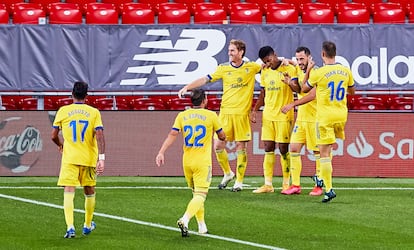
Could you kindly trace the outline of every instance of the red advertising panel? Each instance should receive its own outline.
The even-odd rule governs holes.
[[[346,141],[337,141],[333,151],[333,176],[372,177],[414,177],[414,166],[413,162],[414,142],[413,134],[414,114],[408,113],[350,113],[346,129]],[[105,176],[179,176],[183,175],[181,167],[182,141],[178,139],[166,154],[166,165],[158,168],[155,164],[155,157],[162,143],[170,129],[177,112],[165,111],[102,111],[106,144],[106,153]],[[60,154],[51,139],[51,127],[55,112],[39,111],[0,111],[0,176],[58,176],[60,163]],[[261,120],[252,125],[253,139],[248,145],[248,164],[246,175],[252,175],[259,176],[263,174],[262,165],[264,152],[263,144],[260,140],[260,130]],[[303,165],[302,176],[310,176],[314,174],[315,165],[313,155],[303,148],[302,155]],[[236,163],[235,143],[228,143],[227,148],[233,171]],[[223,175],[213,154],[213,175]],[[275,166],[275,175],[281,175],[280,165],[278,155]]]

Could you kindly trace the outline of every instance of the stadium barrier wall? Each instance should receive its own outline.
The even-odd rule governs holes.
[[[413,162],[414,146],[414,140],[412,130],[414,119],[414,113],[370,113],[350,113],[346,129],[346,141],[339,140],[333,151],[334,176],[363,177],[414,177],[414,166]],[[106,153],[105,176],[183,176],[181,160],[182,152],[182,140],[177,140],[166,154],[166,165],[162,167],[155,166],[155,157],[163,141],[171,128],[174,118],[178,112],[168,111],[102,111],[102,118],[104,123],[106,144]],[[58,176],[60,165],[60,154],[51,139],[52,122],[56,111],[0,111],[0,176]],[[257,123],[252,125],[253,139],[248,145],[248,164],[246,175],[259,176],[263,174],[262,165],[264,150],[260,137],[261,119]],[[303,149],[303,165],[302,176],[313,176],[315,167],[313,156],[309,151]],[[235,144],[229,143],[227,147],[233,170],[235,167]],[[223,175],[213,154],[213,175]],[[274,176],[281,176],[280,164],[277,155]]]
[[[70,91],[74,81],[81,80],[90,83],[90,91],[159,91],[178,90],[186,83],[214,71],[218,63],[228,62],[228,41],[235,38],[244,40],[247,44],[246,59],[257,61],[259,48],[266,45],[273,46],[280,57],[293,57],[297,46],[308,46],[318,66],[323,64],[320,55],[322,42],[326,40],[334,41],[337,46],[337,61],[351,68],[356,84],[356,90],[414,90],[414,47],[411,43],[414,39],[414,24],[393,24],[321,25],[301,24],[285,25],[162,25],[0,25],[0,54],[3,60],[0,64],[0,91]],[[219,81],[206,86],[207,90],[222,90],[222,85]],[[256,90],[260,89],[257,76]]]

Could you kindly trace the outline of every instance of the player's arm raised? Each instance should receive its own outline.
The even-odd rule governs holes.
[[[199,78],[188,84],[178,91],[178,96],[181,98],[185,95],[187,91],[197,88],[198,88],[206,84],[209,80],[207,76],[205,76],[200,78]]]

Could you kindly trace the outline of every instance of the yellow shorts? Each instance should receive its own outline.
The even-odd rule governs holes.
[[[272,141],[280,143],[289,143],[292,129],[292,122],[290,121],[271,121],[264,119],[262,120],[261,139],[261,140],[266,141]]]
[[[62,163],[61,167],[58,181],[57,185],[60,186],[96,186],[96,167],[84,166],[77,165],[71,164],[66,164]]]
[[[324,145],[333,144],[336,142],[336,138],[338,138],[344,140],[345,138],[345,126],[346,122],[340,122],[336,123],[322,124],[318,123],[316,124],[317,132],[317,144],[320,145]]]
[[[183,166],[184,175],[187,183],[190,188],[196,191],[204,192],[208,192],[208,190],[210,186],[212,178],[212,166],[203,166],[199,164],[197,166],[191,165]]]
[[[306,148],[309,150],[317,151],[319,150],[316,143],[316,123],[312,122],[296,121],[296,122],[292,131],[292,133],[290,143],[295,143],[306,144]]]
[[[219,121],[222,126],[224,132],[226,136],[226,141],[250,141],[251,139],[251,129],[249,116],[248,114],[244,115],[226,114],[221,114],[220,112],[219,117]],[[217,139],[217,135],[215,133],[214,138]]]

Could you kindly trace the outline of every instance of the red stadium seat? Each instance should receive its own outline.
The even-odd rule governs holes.
[[[207,109],[215,111],[219,111],[220,110],[221,102],[221,98],[215,97],[208,97],[207,108]]]
[[[34,8],[32,9],[15,9],[13,13],[13,24],[38,24],[42,22],[41,20],[46,20],[46,15],[44,10],[40,8]]]
[[[58,109],[63,106],[66,105],[72,104],[73,102],[73,98],[71,97],[63,97],[59,99],[58,99],[56,103],[56,105],[57,109]]]
[[[91,105],[95,107],[100,110],[114,110],[116,109],[116,105],[114,102],[114,98],[108,97],[103,97],[105,98],[101,98],[95,99]]]
[[[190,98],[173,98],[169,100],[169,101],[170,110],[183,110],[191,108],[193,105]]]
[[[313,10],[319,10],[328,9],[333,10],[333,9],[330,5],[326,3],[321,3],[313,2],[311,3],[304,3],[300,5],[300,7],[299,12],[301,16],[304,11]]]
[[[58,3],[61,1],[59,0],[30,0],[27,2],[32,3],[38,4],[42,5],[43,10],[46,12],[47,12],[48,6],[49,4],[54,3]]]
[[[317,0],[318,3],[324,3],[329,4],[329,5],[334,12],[337,13],[338,5],[341,3],[347,3],[347,0]]]
[[[86,24],[118,24],[119,20],[118,19],[118,12],[115,6],[116,5],[111,4],[99,3],[89,3],[87,5],[86,20]]]
[[[310,0],[282,0],[280,2],[282,3],[286,3],[293,4],[296,8],[301,15],[301,6],[304,4],[308,3],[312,3],[314,1]]]
[[[370,13],[368,9],[366,8],[364,4],[352,3],[346,3],[338,5],[337,23],[369,23],[370,21]]]
[[[351,104],[351,108],[354,110],[387,110],[388,108],[387,102],[380,97],[364,96],[357,96],[352,98]]]
[[[287,24],[291,24],[298,23],[298,19],[299,15],[297,9],[293,6],[295,5],[284,3],[273,3],[267,5],[266,19],[266,23],[274,24],[278,23],[281,24],[285,23]]]
[[[408,19],[409,23],[414,23],[414,3],[412,4],[410,4],[408,8],[409,8]]]
[[[138,4],[139,3],[149,4],[153,10],[156,15],[158,15],[158,9],[160,4],[163,3],[167,3],[170,1],[168,0],[138,0]]]
[[[244,2],[253,3],[257,3],[261,10],[263,15],[266,14],[267,8],[268,5],[271,4],[278,2],[275,0],[247,0]]]
[[[400,4],[402,8],[406,13],[408,16],[410,9],[410,8],[414,3],[414,1],[412,0],[389,0],[386,2],[391,3],[396,3]]]
[[[0,24],[8,24],[9,22],[9,13],[5,4],[0,4]]]
[[[231,13],[230,14],[230,23],[233,24],[262,24],[263,20],[262,17],[262,13],[260,9],[258,8],[250,8],[246,9],[232,9]]]
[[[352,0],[352,2],[357,3],[362,3],[366,5],[368,9],[371,13],[371,15],[374,11],[374,4],[380,3],[384,2],[381,0]]]
[[[163,100],[159,98],[136,98],[138,99],[133,99],[131,102],[132,109],[135,110],[168,110],[168,108],[165,104]]]
[[[222,6],[218,4],[212,3],[206,3],[204,4],[209,4],[217,6],[217,8],[213,8],[205,9],[200,8],[199,5],[196,5],[195,10],[194,19],[194,23],[197,24],[220,24],[227,23],[227,14]]]
[[[389,109],[392,110],[400,110],[413,111],[414,99],[412,96],[394,96],[396,97],[391,97],[389,101]]]
[[[154,24],[154,21],[155,15],[152,9],[144,4],[134,3],[129,3],[124,5],[123,4],[122,19],[122,23],[125,24]]]
[[[373,15],[373,23],[378,24],[404,24],[406,20],[406,18],[404,10],[400,8],[396,9],[381,9],[379,10],[375,9]]]
[[[122,13],[123,5],[129,3],[134,3],[133,0],[101,0],[102,3],[106,3],[113,4],[115,6],[119,13],[120,14]]]
[[[80,7],[79,4],[73,3],[66,3],[58,2],[56,3],[52,3],[47,6],[47,12],[49,12],[53,10],[70,9],[78,9],[79,11]]]
[[[49,19],[49,24],[82,24],[82,13],[80,9],[76,9],[54,9],[50,10]]]
[[[311,24],[327,24],[334,23],[334,12],[330,9],[321,9],[315,10],[317,9],[313,9],[309,10],[304,10],[302,14],[302,23]]]
[[[39,99],[32,97],[28,97],[30,98],[25,98],[19,101],[18,106],[21,110],[37,110],[38,100]]]
[[[19,3],[23,3],[26,1],[22,0],[0,0],[0,4],[4,4],[6,7],[6,9],[11,16],[13,12],[13,8],[14,4]]]
[[[82,12],[83,13],[85,14],[86,13],[87,5],[90,3],[95,3],[98,1],[96,0],[65,0],[65,3],[73,3],[78,4]]]
[[[195,7],[197,3],[204,3],[204,0],[175,0],[173,2],[175,3],[179,3],[187,5],[187,8],[191,11],[189,12],[193,15],[195,12]]]
[[[238,3],[242,1],[239,0],[210,0],[210,2],[215,3],[221,4],[228,15],[230,15],[230,5],[233,3]]]
[[[159,5],[158,19],[158,23],[161,24],[190,24],[191,18],[191,14],[189,10],[185,5],[179,4],[168,3],[168,4],[164,3]]]

